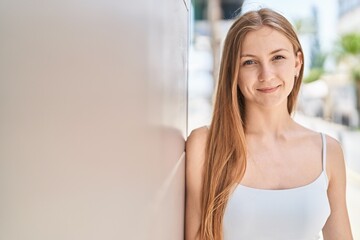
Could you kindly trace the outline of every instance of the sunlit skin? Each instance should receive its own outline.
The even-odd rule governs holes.
[[[241,49],[240,70],[240,75],[238,81],[239,87],[245,98],[247,108],[259,107],[261,108],[275,106],[282,104],[286,104],[286,100],[294,85],[294,79],[300,70],[301,64],[300,52],[295,53],[291,42],[282,34],[268,27],[263,27],[258,30],[249,32],[246,36]]]

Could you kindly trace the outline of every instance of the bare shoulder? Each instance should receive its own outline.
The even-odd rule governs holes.
[[[192,131],[188,138],[186,142],[186,163],[187,173],[189,172],[187,171],[197,170],[201,170],[203,164],[205,159],[205,150],[208,134],[209,131],[207,127],[202,127],[196,129]]]
[[[186,150],[187,154],[190,150],[190,152],[198,150],[203,150],[205,147],[209,130],[207,130],[209,129],[205,126],[193,130],[190,134],[186,142]]]
[[[327,153],[330,155],[327,157],[335,157],[335,159],[338,159],[338,157],[343,157],[343,151],[340,142],[334,138],[330,136],[326,135],[327,147]]]
[[[342,178],[345,174],[345,164],[343,152],[340,142],[336,140],[336,139],[327,135],[326,134],[327,150],[327,163],[329,174],[329,180],[337,176]]]
[[[205,157],[205,151],[208,133],[207,127],[202,127],[192,131],[186,142],[186,199],[185,222],[185,239],[190,240],[198,239],[197,234],[200,226],[201,218],[201,201],[202,179]]]
[[[329,136],[326,136],[327,144],[327,169],[329,182],[327,192],[331,210],[331,213],[323,229],[323,233],[324,239],[353,239],[352,235],[346,203],[346,171],[345,162],[341,145],[337,140]]]

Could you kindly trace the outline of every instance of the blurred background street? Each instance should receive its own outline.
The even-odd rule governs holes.
[[[347,198],[354,239],[360,239],[360,126],[359,122],[360,92],[360,36],[359,32],[360,20],[360,0],[352,1],[332,0],[328,1],[322,0],[283,1],[279,0],[260,1],[218,0],[196,0],[194,4],[189,62],[189,95],[188,134],[195,128],[210,124],[212,111],[213,94],[216,84],[217,67],[220,59],[222,43],[226,33],[236,15],[245,11],[262,7],[269,7],[282,13],[292,22],[298,33],[304,50],[305,58],[305,69],[303,83],[294,119],[305,126],[316,131],[323,132],[337,139],[342,145],[347,165]]]

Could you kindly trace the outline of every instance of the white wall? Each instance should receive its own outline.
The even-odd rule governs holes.
[[[184,139],[186,135],[187,85],[188,3],[182,0],[170,1],[165,0],[127,1],[104,0],[100,1],[84,0],[43,1],[29,0],[1,0],[0,6],[0,239],[8,240],[121,239],[183,239],[184,177]]]
[[[360,10],[360,6],[359,6],[357,7],[356,7],[351,11],[339,18],[339,22],[338,27],[339,34],[345,34],[351,32],[357,32],[359,31],[360,17],[359,18]]]

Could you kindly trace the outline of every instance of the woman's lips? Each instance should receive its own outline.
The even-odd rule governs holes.
[[[270,87],[258,88],[257,90],[263,93],[271,93],[277,90],[280,85],[274,87]]]

